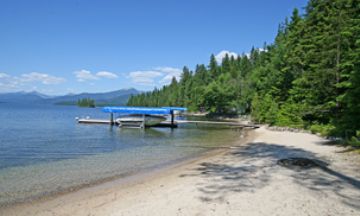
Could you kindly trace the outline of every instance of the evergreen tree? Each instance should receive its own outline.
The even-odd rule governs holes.
[[[294,9],[290,19],[279,25],[278,33],[273,43],[269,45],[264,45],[263,50],[252,48],[249,55],[243,55],[236,58],[226,55],[219,66],[212,54],[207,68],[203,65],[197,65],[194,74],[185,66],[180,80],[173,79],[171,84],[160,89],[134,96],[129,99],[129,105],[154,106],[186,106],[192,111],[204,110],[213,113],[223,114],[232,113],[251,114],[256,122],[309,129],[346,137],[347,136],[360,136],[360,6],[360,2],[356,0],[310,0],[307,5],[305,15],[300,15],[298,10]]]
[[[217,78],[219,74],[219,70],[217,62],[215,56],[212,54],[210,58],[209,69],[210,75],[212,79],[216,79]]]

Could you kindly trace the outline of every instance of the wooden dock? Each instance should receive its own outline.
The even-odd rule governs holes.
[[[111,123],[111,120],[103,119],[77,119],[78,123],[89,124],[107,124],[120,125],[116,122]],[[165,127],[176,128],[178,126],[176,122],[173,123],[175,124],[171,124],[171,121],[164,121],[150,127]]]
[[[82,119],[78,119],[78,123],[93,124],[111,124],[111,121],[106,119],[89,119],[85,118],[87,119],[80,118]]]
[[[186,124],[190,123],[195,124],[203,124],[220,125],[233,126],[251,128],[259,128],[259,126],[255,125],[244,124],[237,122],[214,121],[202,121],[182,120],[177,120],[173,122],[173,125],[171,121],[164,121],[156,125],[150,126],[153,127],[166,127],[175,128],[180,124]],[[102,119],[78,119],[78,123],[93,124],[113,124],[117,125],[117,123],[110,120]]]
[[[259,126],[255,125],[244,124],[242,123],[236,122],[222,121],[201,121],[183,120],[177,120],[176,122],[181,124],[182,123],[188,123],[203,124],[207,124],[222,125],[233,126],[246,127],[255,128],[259,128]]]

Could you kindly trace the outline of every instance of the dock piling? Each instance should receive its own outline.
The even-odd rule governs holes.
[[[174,111],[172,110],[170,111],[171,117],[171,127],[174,127]]]
[[[146,118],[145,120],[145,115],[141,116],[143,117],[140,127],[141,128],[145,128],[145,124]]]
[[[114,125],[114,119],[112,111],[110,114],[110,125]]]

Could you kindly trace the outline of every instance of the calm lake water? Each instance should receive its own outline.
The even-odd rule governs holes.
[[[198,127],[194,125],[186,125],[176,129],[162,128],[151,128],[143,130],[112,127],[108,125],[86,125],[76,123],[75,117],[108,118],[108,114],[102,113],[101,109],[83,108],[69,106],[41,105],[30,104],[24,105],[0,103],[0,206],[78,187],[114,177],[126,176],[163,167],[208,151],[213,147],[227,145],[240,138],[241,134],[239,130],[211,127]]]

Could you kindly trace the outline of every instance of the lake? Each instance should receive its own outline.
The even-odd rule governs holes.
[[[195,125],[184,125],[176,129],[164,128],[132,129],[106,125],[95,125],[77,124],[75,117],[109,118],[108,114],[102,113],[100,108],[81,108],[69,106],[0,103],[0,206],[23,201],[72,189],[113,178],[118,178],[157,169],[197,156],[218,146],[228,145],[241,138],[241,131],[232,129],[217,127],[199,127]]]

